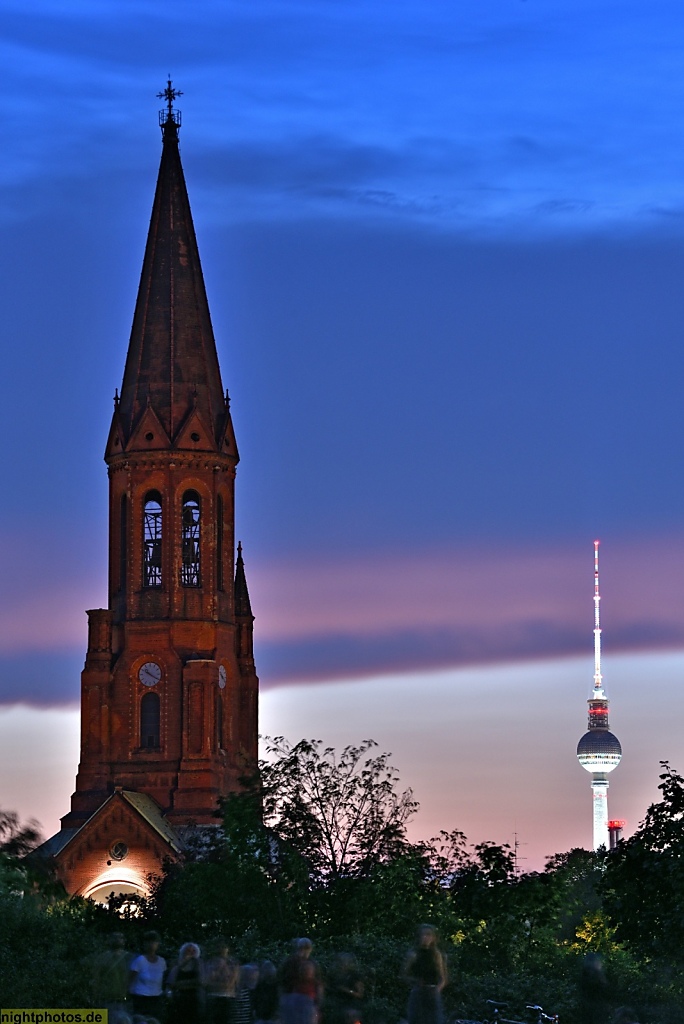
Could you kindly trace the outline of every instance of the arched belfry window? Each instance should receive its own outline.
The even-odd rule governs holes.
[[[162,513],[161,496],[156,492],[151,492],[146,496],[143,513],[143,587],[162,587]]]
[[[140,707],[140,747],[148,749],[156,749],[160,747],[160,699],[158,693],[148,692],[142,696]]]
[[[200,574],[200,523],[201,509],[199,495],[193,491],[188,491],[183,495],[182,512],[182,524],[181,547],[182,551],[181,582],[183,586],[192,587],[200,587],[201,583]]]

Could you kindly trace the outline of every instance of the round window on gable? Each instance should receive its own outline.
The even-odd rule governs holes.
[[[119,841],[119,842],[114,843],[110,850],[110,855],[113,860],[122,861],[128,854],[128,846],[123,842]]]
[[[191,440],[194,442],[199,442],[200,438],[200,434],[196,432],[192,432],[191,435]]]
[[[149,431],[145,434],[145,439],[149,442],[153,440],[154,436],[153,432]]]

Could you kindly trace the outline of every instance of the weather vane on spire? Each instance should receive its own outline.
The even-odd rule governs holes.
[[[174,110],[173,105],[174,100],[183,95],[182,91],[173,88],[172,81],[169,73],[166,88],[161,92],[157,93],[157,98],[166,99],[167,109],[159,112],[159,119],[161,127],[170,122],[180,126],[181,122],[181,118],[180,111]]]

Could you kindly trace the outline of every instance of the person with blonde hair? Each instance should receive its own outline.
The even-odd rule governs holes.
[[[203,980],[199,946],[192,942],[186,942],[179,950],[178,962],[169,974],[168,983],[172,993],[170,1017],[172,1024],[199,1024],[203,1009]]]

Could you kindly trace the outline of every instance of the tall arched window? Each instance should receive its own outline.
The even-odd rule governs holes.
[[[222,696],[220,692],[217,692],[216,697],[216,745],[218,750],[223,749],[223,707]]]
[[[217,540],[216,547],[217,571],[217,588],[220,592],[224,590],[223,551],[223,500],[221,496],[217,496],[216,517]]]
[[[200,574],[200,497],[195,491],[187,491],[183,497],[182,512],[182,526],[181,545],[182,551],[181,582],[183,586],[192,587],[200,587],[201,583]]]
[[[143,587],[162,587],[162,515],[161,496],[156,492],[151,492],[146,497],[144,506],[143,523]]]
[[[148,749],[156,749],[160,747],[160,700],[159,695],[153,692],[148,692],[143,695],[140,706],[140,747]]]

